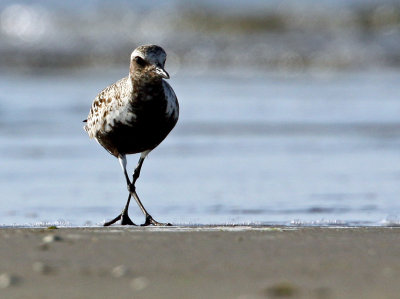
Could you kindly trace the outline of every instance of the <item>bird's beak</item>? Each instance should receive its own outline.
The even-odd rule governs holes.
[[[169,79],[170,77],[168,73],[169,72],[167,72],[161,67],[157,66],[156,68],[155,66],[155,73],[159,75],[160,76],[165,79]]]

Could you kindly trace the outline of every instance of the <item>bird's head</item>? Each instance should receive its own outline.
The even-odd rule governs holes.
[[[160,47],[156,45],[144,45],[138,47],[133,51],[131,55],[130,68],[130,76],[132,77],[143,76],[150,79],[160,78],[169,79],[169,74],[165,71],[164,67],[166,59],[166,52]]]

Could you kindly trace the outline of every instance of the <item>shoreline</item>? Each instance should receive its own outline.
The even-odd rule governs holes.
[[[397,277],[400,273],[400,246],[397,227],[310,227],[254,226],[154,227],[114,227],[67,228],[50,229],[42,228],[0,228],[0,298],[134,298],[281,298],[397,298],[400,290]]]

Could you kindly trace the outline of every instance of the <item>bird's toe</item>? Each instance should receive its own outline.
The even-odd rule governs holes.
[[[158,226],[172,226],[172,224],[170,223],[162,223],[157,221],[152,218],[152,216],[148,215],[147,217],[146,215],[146,220],[144,224],[140,225],[143,226],[147,226],[151,225]]]

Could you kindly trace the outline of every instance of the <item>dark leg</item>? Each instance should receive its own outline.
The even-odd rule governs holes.
[[[153,225],[158,226],[171,226],[171,224],[169,223],[161,223],[154,220],[153,218],[147,211],[142,204],[135,190],[132,192],[131,193],[142,211],[146,218],[145,223],[140,226],[144,226]]]
[[[155,221],[151,215],[147,211],[142,204],[136,192],[135,184],[140,175],[141,168],[143,164],[144,160],[146,156],[142,155],[139,160],[138,164],[135,169],[133,176],[132,183],[131,183],[128,175],[126,169],[126,164],[127,164],[125,155],[118,158],[124,173],[129,193],[130,193],[126,204],[121,214],[112,220],[105,223],[104,226],[108,226],[115,223],[121,219],[121,225],[135,225],[131,220],[128,215],[128,210],[130,202],[131,197],[133,196],[146,218],[145,223],[141,225],[144,226],[152,225],[159,226],[171,226],[171,223],[162,223]]]
[[[131,195],[133,196],[146,218],[145,223],[141,225],[144,226],[152,225],[159,226],[171,226],[171,224],[169,223],[161,223],[154,220],[153,218],[147,211],[144,207],[139,198],[136,192],[135,188],[135,184],[140,175],[141,168],[143,164],[145,158],[146,157],[142,155],[139,160],[138,164],[134,171],[132,183],[129,189]]]
[[[132,185],[134,186],[138,178],[139,178],[141,169],[145,158],[141,156],[135,169],[134,172],[132,181]]]
[[[135,225],[130,218],[128,214],[128,210],[130,202],[131,197],[131,193],[130,192],[128,199],[124,208],[120,215],[119,215],[115,218],[112,220],[105,223],[104,222],[104,226],[109,226],[120,220],[121,220],[121,225]],[[123,169],[126,180],[127,180],[128,190],[130,190],[131,182],[130,184],[129,178],[126,171],[126,159],[125,155],[118,158]]]
[[[112,220],[105,223],[104,222],[104,226],[109,226],[114,223],[121,219],[121,225],[135,225],[137,224],[133,223],[128,214],[128,209],[131,197],[131,195],[130,193],[126,204],[122,212],[122,213]]]

